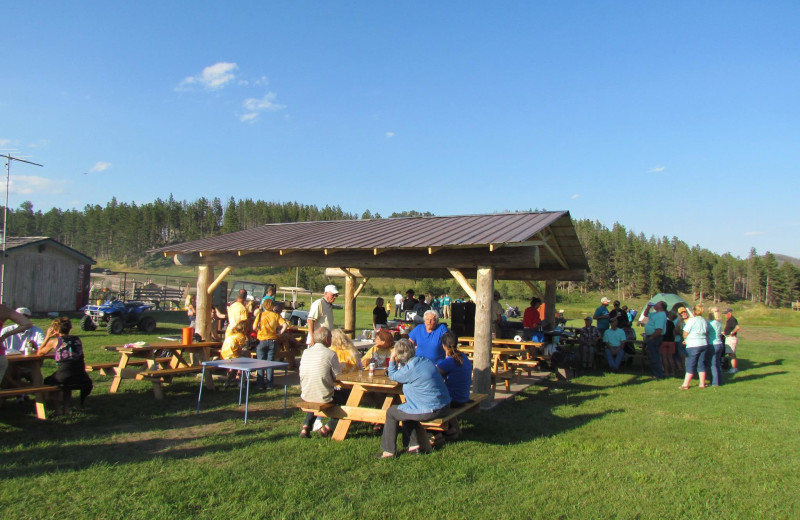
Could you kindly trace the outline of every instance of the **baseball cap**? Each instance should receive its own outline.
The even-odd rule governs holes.
[[[733,310],[729,307],[724,310],[725,315],[726,314],[729,313],[733,313]],[[19,310],[18,311],[19,313]]]
[[[606,298],[608,297],[603,297],[601,300],[601,304],[611,303],[610,299]]]
[[[591,316],[587,316],[583,319],[586,321],[590,321],[590,322],[592,321],[592,317]]]
[[[32,313],[30,309],[26,307],[21,307],[16,309],[16,312],[25,316],[30,317],[32,316]]]
[[[334,294],[338,294],[339,292],[335,285],[331,284],[332,285],[327,285],[324,289],[323,293],[327,293],[329,292]]]

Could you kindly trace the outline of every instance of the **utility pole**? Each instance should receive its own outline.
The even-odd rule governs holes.
[[[41,167],[44,165],[14,157],[10,153],[0,156],[6,159],[6,181],[5,202],[3,212],[2,254],[2,262],[0,265],[0,304],[5,304],[5,293],[4,289],[5,275],[6,250],[7,232],[7,213],[9,197],[10,175],[10,166],[12,161],[16,161]]]

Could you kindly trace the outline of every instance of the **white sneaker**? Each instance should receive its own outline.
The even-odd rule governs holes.
[[[317,417],[314,424],[312,431],[316,432],[316,431],[320,430],[323,426],[323,422],[322,422],[321,418]]]
[[[730,374],[734,374],[738,372],[738,370],[734,368],[732,368],[727,372]]]

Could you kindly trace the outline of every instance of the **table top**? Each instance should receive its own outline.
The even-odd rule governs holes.
[[[363,386],[367,386],[391,388],[395,388],[401,384],[392,380],[386,375],[386,369],[376,369],[373,376],[369,376],[368,370],[356,370],[340,374],[337,378],[338,381],[349,384],[358,384]]]
[[[522,348],[506,347],[496,347],[492,346],[491,353],[494,355],[516,355],[527,354],[528,350]],[[459,350],[468,354],[474,354],[475,348],[471,346],[459,346]]]
[[[274,361],[262,360],[243,357],[235,358],[222,360],[208,361],[201,362],[203,366],[213,367],[237,370],[245,370],[250,371],[271,368],[286,368],[289,363]]]
[[[22,362],[35,361],[39,361],[47,359],[54,359],[55,354],[53,351],[43,354],[35,353],[37,354],[28,354],[28,355],[20,353],[16,354],[7,354],[6,357],[9,363]]]
[[[136,351],[159,350],[182,350],[221,347],[222,342],[209,341],[211,342],[194,342],[190,344],[185,344],[177,342],[167,342],[149,343],[145,346],[133,344],[104,346],[103,349],[110,351]]]

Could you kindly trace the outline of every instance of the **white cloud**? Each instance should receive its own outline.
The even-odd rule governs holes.
[[[667,168],[664,166],[657,166],[648,170],[648,173],[657,173],[662,172]]]
[[[275,111],[282,110],[286,106],[275,103],[276,94],[269,92],[262,98],[248,98],[243,102],[243,106],[248,112],[239,117],[241,122],[249,122],[251,123],[257,120],[260,114],[265,111]]]
[[[251,111],[278,111],[286,107],[275,103],[272,101],[276,98],[276,94],[269,92],[262,99],[251,98],[246,99],[243,104],[245,108]]]
[[[755,236],[762,235],[765,233],[762,231],[748,231],[744,233],[744,236]]]
[[[207,90],[217,90],[227,85],[235,80],[235,72],[238,68],[237,63],[223,62],[219,62],[215,64],[204,68],[200,74],[184,78],[176,88],[179,91],[190,90],[193,86],[198,85]]]
[[[9,182],[9,192],[24,195],[35,193],[56,194],[60,194],[64,193],[64,187],[68,182],[62,181],[36,176],[27,176],[11,175]]]
[[[389,131],[385,133],[385,137],[388,139],[390,139],[394,137],[396,133]]]
[[[46,139],[40,139],[37,141],[29,144],[28,146],[31,148],[45,148],[49,147],[50,142]]]
[[[0,138],[0,147],[16,146],[18,143],[18,141],[16,141],[9,139]]]
[[[99,161],[88,171],[91,172],[101,172],[111,167],[111,163],[100,161]]]
[[[581,196],[578,194],[573,194],[570,198],[574,200],[575,199],[579,198]]]

